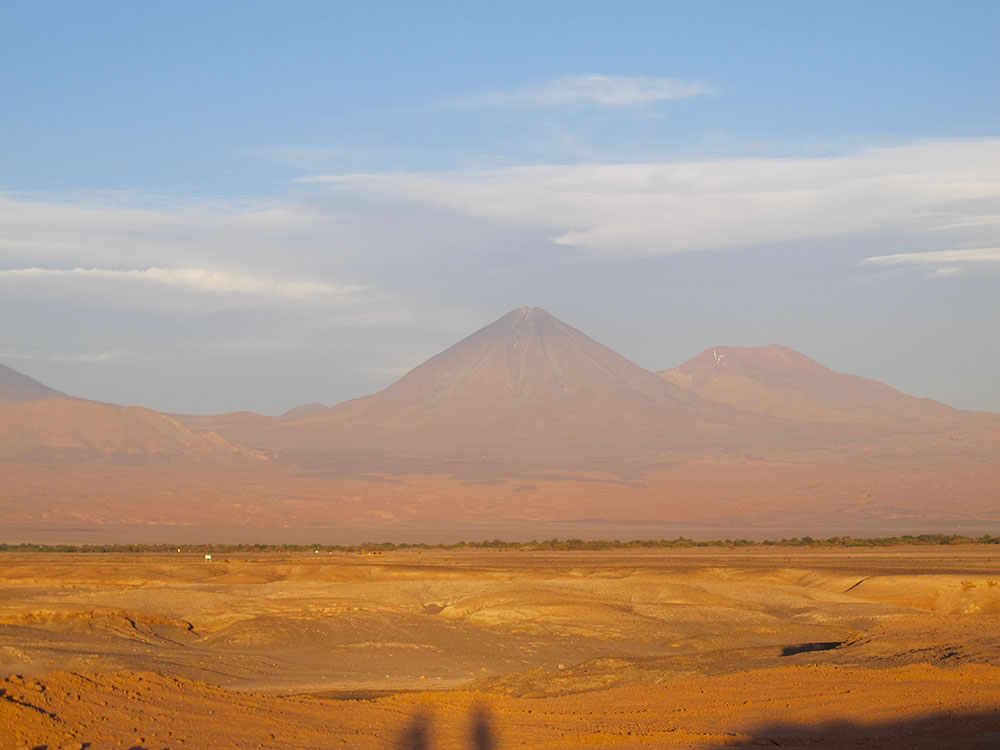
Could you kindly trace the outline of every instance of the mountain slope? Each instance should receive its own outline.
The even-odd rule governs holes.
[[[59,398],[65,398],[66,395],[4,365],[0,363],[0,405],[9,403],[33,401],[42,399]]]
[[[877,381],[853,375],[837,373],[789,347],[772,345],[759,347],[715,347],[704,351],[679,367],[657,373],[666,380],[716,402],[759,414],[812,423],[895,423],[899,425],[923,423],[957,423],[984,419],[986,415],[960,411],[933,400],[911,397]]]
[[[326,405],[318,402],[313,402],[296,406],[281,414],[280,417],[284,419],[292,419],[309,415],[323,412],[330,408]]]
[[[181,414],[172,413],[164,415],[176,420],[185,426],[193,429],[205,431],[223,431],[229,428],[239,428],[253,425],[266,424],[275,418],[258,413],[243,411],[219,414],[205,415]]]
[[[518,308],[415,368],[394,384],[375,394],[293,419],[283,419],[244,436],[254,444],[294,450],[389,450],[412,455],[451,453],[571,452],[578,449],[632,450],[637,444],[654,445],[730,442],[740,430],[760,428],[767,421],[713,402],[650,373],[539,308]]]
[[[118,461],[142,462],[147,460],[196,462],[207,460],[256,458],[255,454],[211,432],[197,432],[162,414],[139,407],[125,407],[67,398],[52,398],[43,400],[0,405],[0,459],[55,462],[103,459]]]

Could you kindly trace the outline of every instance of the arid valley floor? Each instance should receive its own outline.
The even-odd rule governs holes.
[[[976,545],[861,549],[721,548],[584,552],[412,550],[377,555],[293,553],[225,554],[105,554],[3,553],[0,562],[0,674],[9,675],[0,685],[0,748],[399,748],[726,747],[735,746],[928,748],[1000,746],[1000,547]]]

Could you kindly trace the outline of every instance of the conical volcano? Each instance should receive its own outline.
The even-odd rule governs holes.
[[[479,434],[484,430],[524,434],[566,432],[595,427],[628,428],[659,426],[664,416],[687,417],[694,415],[696,398],[678,388],[665,388],[654,375],[539,308],[518,308],[419,366],[387,389],[348,408],[373,418],[390,419],[396,427],[408,426],[436,433]]]
[[[522,307],[514,310],[423,363],[381,392],[300,418],[277,421],[248,439],[256,444],[280,450],[390,452],[400,455],[458,454],[567,453],[577,450],[634,451],[637,445],[666,445],[677,442],[701,442],[707,434],[729,434],[756,418],[715,403],[643,369],[540,308]]]

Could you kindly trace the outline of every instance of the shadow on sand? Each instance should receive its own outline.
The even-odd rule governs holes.
[[[943,750],[947,749],[994,750],[1000,747],[1000,709],[995,711],[975,713],[946,712],[918,718],[877,723],[842,721],[819,724],[778,723],[757,727],[749,732],[754,738],[735,747],[768,746],[833,750],[847,747],[874,748],[881,750]]]
[[[431,750],[430,737],[431,722],[428,714],[418,714],[410,722],[401,734],[395,746],[395,750]],[[473,712],[470,730],[468,747],[472,750],[496,750],[496,744],[490,716],[485,707],[477,707]]]
[[[1000,747],[1000,709],[991,712],[971,713],[946,712],[914,719],[875,723],[845,721],[817,724],[776,723],[759,727],[750,732],[751,739],[741,743],[727,743],[725,747],[757,747],[762,746],[838,750],[846,747],[885,750],[941,750],[959,748],[973,750],[995,750]],[[432,750],[430,716],[418,713],[410,722],[399,737],[393,750]],[[497,750],[491,717],[485,708],[479,707],[473,714],[467,747],[471,750]]]
[[[885,750],[996,750],[1000,747],[1000,708],[994,711],[974,713],[946,712],[920,718],[877,723],[842,721],[818,724],[775,723],[759,726],[745,733],[751,737],[743,742],[728,742],[723,747],[754,747],[765,746],[807,750],[841,750],[846,747]],[[397,738],[392,750],[433,750],[431,717],[426,712],[414,716]],[[490,714],[484,707],[477,707],[473,713],[468,735],[468,750],[498,750]],[[36,745],[30,750],[51,750],[49,745]],[[144,746],[135,745],[127,750],[152,750]],[[702,750],[723,746],[701,745]],[[83,749],[92,747],[91,743],[82,743]]]

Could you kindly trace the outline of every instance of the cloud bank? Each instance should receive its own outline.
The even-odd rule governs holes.
[[[139,198],[127,195],[112,203],[107,196],[79,196],[60,200],[36,199],[0,194],[0,287],[7,298],[40,296],[56,299],[62,296],[82,303],[89,298],[104,306],[146,309],[216,310],[240,306],[356,306],[371,290],[369,285],[358,281],[337,263],[353,238],[337,231],[341,219],[307,202],[274,201],[240,204],[205,201],[200,203],[129,205]]]
[[[957,229],[992,234],[1000,215],[1000,139],[936,141],[868,150],[827,158],[750,158],[643,163],[546,165],[440,173],[315,175],[300,179],[304,183],[328,183],[342,192],[418,203],[467,215],[524,223],[546,231],[554,243],[604,256],[640,256],[806,240],[871,232],[925,232]]]
[[[148,283],[156,285],[212,294],[259,295],[298,300],[322,298],[328,299],[336,298],[364,290],[363,285],[337,285],[312,281],[285,281],[244,273],[237,274],[219,270],[200,268],[171,269],[156,267],[141,269],[76,268],[63,269],[31,267],[20,269],[0,270],[0,281],[21,281],[55,279],[86,280],[105,280]]]

